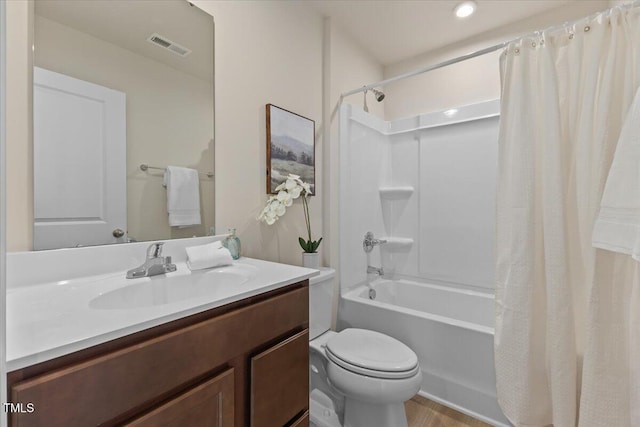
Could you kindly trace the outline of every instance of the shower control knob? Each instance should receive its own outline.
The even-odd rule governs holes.
[[[112,234],[115,238],[119,238],[123,237],[125,233],[124,230],[120,229],[121,228],[117,228],[113,230]]]
[[[374,236],[372,232],[367,232],[364,237],[363,244],[363,249],[366,253],[370,253],[373,249],[375,246],[386,243],[388,242],[386,240],[378,239],[374,238]]]

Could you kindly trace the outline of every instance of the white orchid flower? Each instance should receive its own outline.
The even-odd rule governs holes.
[[[273,219],[274,221],[278,219],[276,214],[277,208],[276,206],[272,204],[272,205],[269,206],[267,211],[265,214],[265,218],[268,219]]]
[[[269,225],[273,225],[276,220],[276,218],[272,217],[265,217],[265,222]]]
[[[312,194],[310,184],[308,183],[302,182],[301,185],[303,188],[307,196]]]
[[[299,185],[298,184],[295,180],[296,179],[290,179],[290,178],[286,180],[285,187],[287,191],[290,191]]]
[[[257,219],[260,220],[264,220],[265,216],[269,211],[270,210],[269,207],[270,206],[268,203],[258,216]]]
[[[286,212],[286,207],[282,204],[280,204],[277,208],[275,212],[279,217],[284,215]]]
[[[277,194],[277,200],[282,203],[285,204],[286,204],[287,201],[291,200],[291,194],[286,191],[282,190]]]
[[[295,199],[299,197],[301,193],[303,187],[297,186],[290,190],[289,189],[289,193],[293,199]]]
[[[276,199],[277,200],[273,200],[268,206],[269,210],[269,213],[275,215],[275,214],[279,209],[279,208],[282,204]]]

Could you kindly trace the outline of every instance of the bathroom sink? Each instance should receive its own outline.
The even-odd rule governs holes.
[[[166,305],[189,299],[202,298],[206,297],[211,300],[223,298],[251,279],[253,275],[249,272],[235,267],[226,267],[224,268],[204,271],[188,272],[181,274],[169,274],[130,280],[123,286],[114,290],[106,292],[92,299],[89,303],[90,307],[96,309],[131,309]]]

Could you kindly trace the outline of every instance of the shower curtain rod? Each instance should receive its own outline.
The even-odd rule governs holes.
[[[545,32],[572,26],[577,24],[582,21],[589,20],[601,14],[610,14],[613,9],[630,9],[640,6],[640,0],[637,0],[619,5],[613,7],[581,19],[563,23],[563,24],[547,28],[541,31],[536,31],[523,36],[518,37],[508,41],[448,60],[432,65],[396,76],[374,83],[370,84],[342,93],[340,97],[341,101],[345,97],[351,95],[378,87],[382,87],[388,84],[431,71],[451,65],[480,56],[502,49],[512,43],[525,38]]]
[[[505,42],[464,55],[433,65],[406,73],[387,79],[345,92],[341,94],[341,98],[378,87],[382,87],[388,84],[427,72],[460,62],[498,50],[507,46],[509,42]]]

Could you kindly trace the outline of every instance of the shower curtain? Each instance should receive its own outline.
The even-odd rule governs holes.
[[[640,83],[640,8],[618,7],[570,26],[546,31],[510,44],[501,57],[502,88],[497,215],[495,359],[499,402],[506,416],[517,426],[553,426],[557,427],[592,426],[615,427],[640,426],[640,264],[627,255],[595,249],[591,245],[591,234],[623,121]]]

